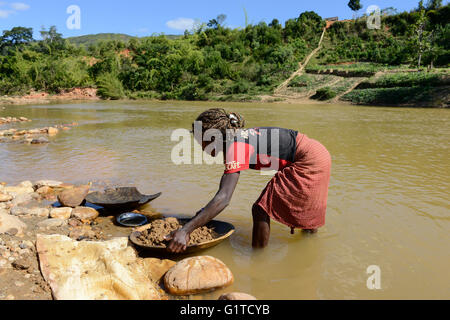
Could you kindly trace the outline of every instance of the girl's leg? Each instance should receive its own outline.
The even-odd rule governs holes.
[[[266,212],[258,205],[254,205],[252,210],[253,218],[253,248],[264,248],[268,246],[270,235],[270,218]]]

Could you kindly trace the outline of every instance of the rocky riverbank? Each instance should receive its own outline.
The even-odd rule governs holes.
[[[234,282],[233,274],[223,262],[215,258],[206,256],[194,257],[179,261],[163,260],[139,256],[139,252],[132,247],[127,238],[134,229],[116,227],[114,217],[109,215],[100,208],[87,207],[84,199],[89,191],[103,189],[99,186],[77,186],[57,181],[43,180],[34,182],[25,181],[15,185],[0,184],[0,300],[44,300],[68,298],[75,299],[95,299],[103,294],[112,299],[180,299],[175,296],[196,295],[227,287]],[[149,293],[144,285],[140,295],[126,294],[109,290],[105,293],[102,288],[95,285],[97,279],[106,275],[109,279],[121,278],[117,268],[101,268],[103,273],[91,272],[90,266],[98,264],[102,266],[110,264],[123,263],[129,274],[141,275],[151,288]],[[234,294],[227,294],[220,299],[248,299],[248,295]],[[123,257],[124,261],[107,258],[111,254],[102,252],[114,249],[118,257]],[[140,211],[152,220],[159,215],[151,211]],[[119,280],[115,280],[122,289],[127,287],[127,283],[123,283]],[[71,280],[79,286],[70,291]],[[77,276],[80,272],[84,274],[81,278]]]
[[[40,104],[46,104],[65,101],[82,100],[101,100],[97,95],[97,89],[93,88],[75,88],[70,90],[63,90],[57,94],[50,94],[46,92],[32,92],[28,94],[19,96],[4,96],[0,97],[0,104],[11,105],[17,105]]]

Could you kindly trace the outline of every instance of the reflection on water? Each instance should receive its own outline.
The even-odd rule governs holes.
[[[25,180],[53,179],[76,183],[83,183],[99,181],[126,186],[136,185],[142,193],[151,194],[162,191],[164,195],[151,205],[162,213],[192,215],[207,203],[215,193],[223,170],[223,166],[173,165],[170,158],[172,146],[170,135],[176,128],[188,128],[199,113],[212,106],[224,107],[244,114],[249,126],[279,126],[298,130],[323,143],[333,156],[333,169],[326,226],[316,235],[290,234],[289,229],[276,223],[272,224],[271,244],[265,251],[251,250],[251,207],[270,178],[254,172],[243,173],[231,205],[219,218],[235,224],[237,231],[229,241],[205,252],[222,260],[232,269],[236,279],[234,287],[209,295],[216,299],[221,292],[239,291],[252,294],[261,299],[346,299],[449,298],[450,268],[450,210],[449,110],[378,108],[330,105],[222,104],[178,102],[101,102],[85,104],[9,107],[0,111],[0,116],[26,116],[34,122],[15,125],[22,128],[32,128],[77,121],[79,126],[53,137],[49,145],[35,146],[16,144],[0,144],[0,181],[15,183]],[[380,266],[382,273],[382,291],[367,290],[367,269],[371,264]]]

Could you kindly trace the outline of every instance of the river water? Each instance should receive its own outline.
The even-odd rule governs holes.
[[[19,144],[0,144],[0,181],[16,183],[26,180],[54,179],[72,183],[103,182],[125,186],[134,185],[143,193],[163,192],[163,196],[151,204],[153,208],[165,214],[193,215],[213,197],[224,169],[222,165],[174,165],[170,157],[175,143],[170,140],[171,133],[178,128],[190,129],[192,122],[199,113],[211,107],[223,107],[244,114],[248,127],[275,126],[295,129],[324,144],[333,156],[333,166],[326,226],[316,235],[291,234],[288,228],[276,223],[272,224],[271,241],[268,249],[255,251],[251,247],[251,207],[270,179],[253,170],[243,173],[231,204],[218,219],[233,223],[237,230],[230,240],[203,253],[217,257],[226,263],[235,275],[235,285],[206,297],[217,298],[220,293],[233,291],[246,292],[262,299],[450,299],[450,143],[450,110],[361,107],[342,105],[313,105],[165,102],[91,102],[40,106],[8,106],[0,112],[0,116],[26,116],[34,122],[16,125],[15,128],[35,128],[78,121],[79,126],[53,137],[49,145],[35,146]],[[379,266],[381,290],[368,290],[369,266]]]

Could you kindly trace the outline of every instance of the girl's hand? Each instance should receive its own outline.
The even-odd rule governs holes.
[[[168,247],[168,251],[172,253],[181,253],[185,251],[186,251],[188,244],[190,240],[190,234],[185,231],[182,229],[179,230],[174,232],[168,236],[166,236],[166,241],[171,241]]]

